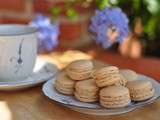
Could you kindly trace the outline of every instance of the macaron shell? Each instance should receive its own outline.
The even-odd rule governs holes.
[[[124,107],[130,104],[131,100],[130,99],[126,99],[126,100],[115,102],[114,101],[110,102],[105,102],[100,100],[101,107],[102,106],[106,108],[117,108]]]
[[[56,81],[55,84],[55,86],[60,86],[62,88],[70,89],[74,89],[74,86],[72,85],[68,85],[61,83],[58,81]]]
[[[126,94],[129,94],[129,91],[126,87],[122,86],[111,86],[103,88],[100,90],[100,96],[108,97],[112,97],[110,98],[115,97],[120,97],[118,96],[122,97],[120,96],[126,96]]]
[[[96,83],[98,87],[104,87],[113,85],[120,81],[121,79],[119,75],[120,74],[107,74],[109,75],[105,78],[101,79],[95,79]]]
[[[110,96],[104,96],[106,95],[102,96],[104,95],[100,95],[100,99],[103,101],[111,102],[116,101],[122,101],[127,99],[131,97],[130,96],[128,93],[120,96],[113,97],[115,96],[112,97]]]
[[[93,64],[91,60],[77,60],[72,62],[68,65],[68,67],[69,69],[74,71],[77,72],[81,72],[81,70],[85,71],[83,70],[89,70],[93,69]]]
[[[67,69],[68,71],[79,72],[79,73],[84,72],[90,71],[94,68],[92,67],[87,66],[89,67],[88,69],[86,65],[84,68],[78,68],[80,69],[76,68],[78,69],[69,68]]]
[[[76,93],[81,95],[88,96],[98,96],[98,91],[87,91],[76,89]]]
[[[78,95],[79,97],[92,99],[96,99],[100,96],[96,95],[93,95],[89,94],[91,95],[84,94],[80,94],[75,91],[74,94]]]
[[[63,86],[65,86],[68,87],[66,86],[70,87],[74,87],[76,82],[72,80],[67,79],[59,80],[58,79],[54,82],[60,84]]]
[[[86,80],[77,82],[75,87],[85,90],[89,90],[93,91],[96,90],[97,92],[98,88],[94,80],[92,79],[88,79],[90,80]]]
[[[57,91],[63,94],[72,95],[73,95],[74,90],[74,86],[67,86],[58,82],[55,82],[55,85],[54,85]]]
[[[89,79],[91,76],[92,70],[85,72],[81,72],[67,71],[68,78],[69,77],[73,80],[78,80],[76,81],[81,80]]]
[[[117,67],[113,66],[106,66],[108,67],[103,67],[94,71],[93,73],[93,77],[96,79],[100,79],[107,78],[105,77],[109,74],[119,73],[119,69]]]
[[[98,101],[98,97],[94,97],[86,96],[82,96],[79,94],[78,94],[75,92],[74,94],[75,98],[82,102],[90,102],[88,103],[93,102],[94,102]]]
[[[58,92],[64,94],[69,95],[73,95],[74,91],[74,89],[70,89],[62,87],[58,85],[55,86],[55,87]]]
[[[112,79],[110,80],[103,79],[103,80],[96,81],[97,86],[100,87],[104,87],[113,85],[117,82],[119,81],[115,79],[113,81]]]
[[[148,89],[152,88],[152,83],[150,81],[146,80],[134,80],[136,81],[131,81],[127,83],[126,87],[130,90],[132,91],[135,90],[140,90],[147,89],[148,87]]]
[[[76,81],[74,81],[67,76],[66,72],[61,72],[56,79],[56,82],[58,82],[65,85],[74,86],[75,82]]]
[[[131,81],[136,80],[138,79],[138,75],[135,71],[127,69],[121,69],[120,72],[122,75],[123,77],[124,75],[124,77],[127,81]]]
[[[144,91],[143,93],[133,94],[135,93],[131,94],[131,100],[136,101],[143,101],[148,99],[154,96],[155,91],[156,90],[152,89],[148,91]]]

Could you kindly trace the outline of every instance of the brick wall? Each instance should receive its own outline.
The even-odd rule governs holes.
[[[19,23],[26,24],[34,17],[36,13],[41,13],[49,15],[49,13],[48,11],[50,7],[59,6],[63,6],[64,4],[64,0],[0,0],[0,24],[5,23]],[[76,8],[79,12],[80,16],[76,21],[72,22],[67,19],[64,15],[61,15],[59,19],[61,22],[61,32],[60,39],[74,40],[79,38],[82,34],[86,33],[87,26],[89,21],[90,15],[92,13],[93,9],[91,8],[87,8],[85,9],[78,6]]]
[[[33,12],[32,1],[30,0],[0,0],[0,23],[28,23],[28,22],[33,16]]]

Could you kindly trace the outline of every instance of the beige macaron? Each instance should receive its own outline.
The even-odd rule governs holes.
[[[88,79],[90,80],[79,81],[76,83],[75,88],[75,92],[74,94],[77,99],[82,102],[94,102],[98,100],[98,92],[99,90],[97,86],[96,85],[95,81],[92,79]]]
[[[75,81],[70,79],[71,78],[68,78],[65,72],[63,72],[59,74],[55,82],[55,84],[54,84],[57,91],[63,94],[69,95],[73,95],[74,91],[75,84],[76,82]]]
[[[120,72],[124,77],[127,81],[131,81],[136,80],[138,79],[138,75],[135,71],[128,69],[123,69],[121,70],[120,71]]]
[[[120,84],[120,80],[121,82],[123,77],[122,77],[120,73],[119,75],[119,69],[117,67],[113,66],[109,66],[107,67],[103,67],[94,71],[92,77],[93,75],[93,77],[95,80],[98,87],[103,87],[112,85],[116,84]]]
[[[153,87],[151,82],[147,80],[134,80],[136,81],[131,81],[127,83],[126,87],[128,88],[130,92],[131,100],[136,101],[141,101],[146,100],[150,98],[154,95],[155,89]]]
[[[67,74],[71,79],[76,80],[84,80],[90,78],[92,71],[94,67],[92,61],[90,60],[77,60],[75,61],[74,61],[67,66],[66,71]]]
[[[108,86],[110,87],[106,87],[100,90],[100,103],[103,107],[110,108],[115,108],[124,107],[130,104],[131,100],[130,99],[129,91],[126,87],[122,86]]]
[[[120,79],[114,84],[117,86],[126,86],[127,82],[127,81],[124,76],[119,73],[118,75],[117,73],[117,77]]]
[[[110,74],[119,73],[119,69],[115,66],[105,66],[107,67],[102,67],[98,69],[94,70],[93,75],[94,78],[97,79],[102,79],[106,77],[106,76]]]

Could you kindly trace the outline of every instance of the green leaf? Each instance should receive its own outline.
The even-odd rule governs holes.
[[[159,2],[158,0],[146,0],[146,1],[148,4],[147,8],[148,10],[149,11],[153,14],[157,14],[158,13],[160,9],[159,5],[158,1]]]
[[[154,18],[150,18],[147,23],[144,27],[144,31],[148,34],[151,39],[152,37],[151,41],[155,36],[155,30],[157,26],[157,19]]]
[[[58,16],[62,11],[62,8],[58,7],[54,7],[50,8],[51,15],[52,13],[54,16]]]
[[[103,9],[108,6],[109,6],[109,0],[96,0],[96,4],[99,9]]]
[[[75,9],[71,8],[66,11],[66,15],[71,19],[73,19],[77,17],[78,15],[78,13]]]
[[[134,10],[138,11],[140,9],[141,5],[141,4],[140,0],[133,0],[132,2],[133,6],[132,4]]]

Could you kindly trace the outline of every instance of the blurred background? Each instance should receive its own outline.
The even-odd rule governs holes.
[[[105,52],[110,51],[114,52],[126,57],[135,58],[139,58],[143,56],[156,57],[160,57],[160,35],[159,37],[160,31],[160,0],[0,0],[0,24],[9,23],[14,23],[29,24],[34,25],[38,23],[42,32],[41,34],[48,36],[44,39],[51,39],[52,42],[47,42],[47,45],[44,40],[40,47],[43,47],[43,44],[46,44],[46,50],[45,47],[40,52],[42,53],[51,52],[58,49],[70,49],[85,50],[89,50],[93,55],[96,54],[95,50],[101,51]],[[105,8],[109,4],[113,6],[120,7],[128,17],[129,19],[130,35],[120,44],[113,44],[113,46],[107,49],[102,48],[100,45],[96,44],[92,37],[92,34],[88,31],[91,18],[95,13],[96,8],[97,9],[101,10]],[[50,22],[45,23],[48,25],[48,31],[43,30],[43,25],[49,18]],[[52,37],[48,37],[49,30],[51,31]]]

